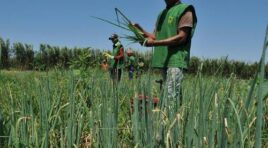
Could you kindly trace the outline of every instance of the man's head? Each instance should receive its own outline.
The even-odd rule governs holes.
[[[109,37],[109,41],[110,39],[113,43],[114,42],[118,41],[118,35],[117,34],[113,34]]]
[[[168,8],[169,7],[170,7],[174,5],[179,2],[181,1],[179,0],[165,0],[165,2]]]
[[[105,64],[107,63],[107,59],[105,59],[101,62]]]
[[[132,49],[130,48],[129,48],[126,53],[127,53],[128,56],[130,56],[134,55],[134,53]]]

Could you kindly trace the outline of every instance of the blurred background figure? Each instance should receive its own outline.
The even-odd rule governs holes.
[[[134,73],[135,71],[136,61],[133,50],[130,48],[129,48],[126,53],[127,53],[128,59],[127,65],[128,71],[128,75],[129,79],[133,79]]]
[[[113,44],[113,48],[111,56],[109,53],[105,53],[104,55],[109,59],[109,65],[110,75],[113,81],[115,82],[119,82],[121,78],[122,70],[124,66],[124,48],[120,41],[119,42],[119,38],[117,34],[112,34],[109,38],[109,40],[111,40]]]
[[[144,63],[142,58],[140,56],[138,59],[137,72],[136,78],[142,77],[141,76],[144,70]]]
[[[101,62],[100,66],[101,70],[106,71],[108,71],[108,64],[107,59],[105,59]]]

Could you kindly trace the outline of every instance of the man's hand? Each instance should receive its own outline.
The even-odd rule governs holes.
[[[114,56],[111,55],[107,53],[104,53],[104,56],[110,59],[114,59]]]
[[[139,43],[143,46],[150,47],[154,46],[155,40],[154,40],[150,38],[147,38],[143,41],[145,42]]]
[[[154,33],[150,33],[143,29],[139,24],[135,23],[131,24],[135,27],[140,31],[141,31],[144,37],[147,38],[155,39],[155,34]]]

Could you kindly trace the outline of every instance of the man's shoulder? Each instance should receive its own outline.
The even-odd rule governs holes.
[[[123,46],[122,45],[120,41],[119,41],[114,45],[117,47]]]

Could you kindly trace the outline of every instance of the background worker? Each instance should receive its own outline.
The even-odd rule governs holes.
[[[109,40],[111,40],[113,44],[113,46],[112,55],[111,55],[107,53],[103,54],[109,59],[109,65],[110,75],[113,81],[115,81],[119,82],[121,78],[122,70],[124,66],[124,48],[123,46],[119,40],[119,38],[117,34],[112,34],[109,38]]]
[[[100,65],[101,69],[101,70],[106,71],[108,70],[108,63],[106,57],[101,63]]]
[[[137,72],[136,78],[140,78],[144,71],[144,65],[145,65],[143,61],[144,61],[140,56],[138,59]]]
[[[129,48],[126,53],[127,53],[128,57],[127,67],[128,69],[128,75],[129,79],[133,79],[134,74],[135,70],[136,62],[136,58],[135,58],[133,50]]]

